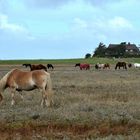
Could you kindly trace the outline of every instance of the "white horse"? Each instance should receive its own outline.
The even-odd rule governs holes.
[[[103,64],[97,63],[96,65],[95,63],[95,68],[98,69],[103,69],[105,64]]]
[[[135,63],[133,64],[135,68],[140,68],[140,63]]]

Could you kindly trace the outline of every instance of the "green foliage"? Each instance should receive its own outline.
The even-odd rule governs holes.
[[[120,59],[113,59],[113,57],[108,57],[110,58],[104,57],[91,57],[93,58],[83,59],[85,58],[73,59],[60,59],[44,60],[46,59],[42,60],[44,59],[40,60],[0,60],[0,64],[3,65],[14,65],[19,64],[19,65],[24,63],[39,64],[49,64],[47,63],[56,64],[69,64],[84,63],[94,64],[99,63],[107,63],[107,62],[111,64],[115,64],[118,61],[120,61]],[[122,61],[131,62],[140,63],[140,58],[130,57],[132,58],[121,58]]]
[[[140,57],[140,53],[139,53],[138,49],[134,49],[133,52],[134,53],[126,52],[127,47],[130,43],[127,44],[126,42],[121,42],[121,43],[117,45],[118,44],[113,45],[112,43],[109,47],[104,46],[106,45],[100,42],[98,46],[95,50],[93,57],[95,56],[98,57],[117,57],[115,58],[124,57]]]
[[[104,45],[101,41],[96,49],[95,48],[94,56],[101,57],[105,56],[106,48],[105,43]]]
[[[85,56],[86,60],[88,58],[91,58],[91,54],[89,53],[88,52]]]

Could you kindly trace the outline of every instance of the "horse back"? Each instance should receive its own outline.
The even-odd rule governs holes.
[[[30,72],[26,72],[16,69],[12,71],[7,79],[7,86],[13,87],[12,86],[14,87],[16,84],[21,84],[26,82],[27,80],[28,82],[31,77],[31,73]]]
[[[23,87],[21,88],[25,88],[29,89],[27,88],[38,85],[39,86],[44,82],[46,78],[46,77],[50,74],[43,70],[27,71],[29,72],[25,71],[23,71],[16,69],[13,71],[12,71],[7,80],[7,82],[6,86],[9,87],[18,88]]]

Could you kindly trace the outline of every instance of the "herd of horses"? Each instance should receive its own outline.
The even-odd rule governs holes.
[[[0,101],[4,100],[3,99],[2,92],[7,88],[11,89],[11,93],[12,97],[11,105],[14,105],[15,103],[15,92],[17,91],[20,93],[21,97],[22,98],[23,98],[22,93],[23,90],[26,91],[37,89],[41,90],[42,94],[42,97],[41,106],[50,106],[53,104],[53,100],[52,95],[53,95],[52,86],[50,75],[47,71],[47,69],[51,69],[53,70],[54,68],[52,64],[47,64],[47,66],[41,65],[43,64],[35,65],[27,64],[23,64],[23,66],[31,68],[30,69],[30,71],[25,71],[18,69],[14,69],[8,72],[0,81]],[[138,63],[130,64],[132,63],[127,64],[126,62],[117,62],[116,67],[115,65],[115,70],[118,69],[122,68],[127,70],[127,66],[130,68],[134,66],[136,68],[140,68],[140,64]],[[96,64],[95,65],[95,69],[110,69],[110,64],[108,63],[102,64],[98,63]],[[90,70],[90,64],[84,64],[78,63],[74,65],[76,66],[75,67],[79,66],[80,70]]]
[[[51,64],[47,64],[47,66],[45,66],[41,64],[36,65],[28,64],[23,64],[23,66],[27,67],[25,68],[29,67],[30,69],[30,71],[37,70],[43,70],[47,71],[47,69],[49,69],[53,70],[54,68],[55,67]],[[135,64],[128,63],[128,64],[125,62],[117,62],[115,66],[115,70],[120,69],[122,66],[122,68],[127,70],[127,67],[131,68],[133,66],[136,68],[140,68],[140,64],[138,63],[133,63]],[[81,69],[79,70],[90,70],[90,66],[91,68],[90,64],[85,63],[85,64],[78,63],[76,64],[75,65],[76,68],[77,66]],[[95,65],[95,69],[110,69],[110,64],[108,63],[102,64],[98,63],[96,64]]]
[[[135,64],[123,62],[117,62],[115,66],[115,70],[122,68],[126,70],[127,70],[128,66],[130,68],[134,66],[136,68],[140,68],[140,64],[138,63],[133,63]],[[95,69],[110,69],[110,64],[108,63],[102,64],[98,63],[96,64],[95,65]],[[90,68],[90,64],[82,64],[78,63],[74,65],[76,66],[75,67],[79,66],[80,70],[89,70]]]
[[[47,64],[47,66],[45,66],[41,64],[36,65],[28,64],[23,64],[23,66],[27,67],[25,68],[29,67],[31,71],[35,70],[39,70],[43,69],[43,70],[47,71],[47,67],[49,69],[52,69],[53,71],[54,67],[52,64]]]

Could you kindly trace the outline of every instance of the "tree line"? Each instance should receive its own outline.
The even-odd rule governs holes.
[[[126,52],[126,42],[122,42],[119,44],[115,45],[115,47],[107,47],[104,43],[100,42],[98,46],[93,53],[94,54],[87,53],[85,56],[85,58],[98,57],[118,57],[116,58],[121,57],[140,57],[140,52],[138,48],[135,50],[136,49],[132,50],[135,52],[131,53]]]

